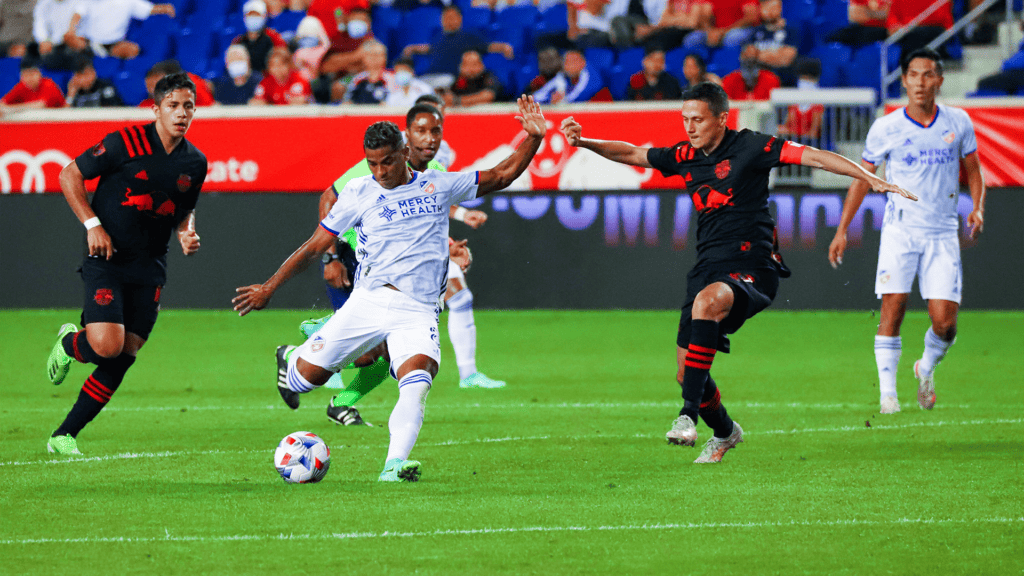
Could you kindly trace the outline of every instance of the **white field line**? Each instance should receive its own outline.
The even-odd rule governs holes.
[[[845,519],[825,521],[796,520],[768,522],[758,521],[738,522],[684,523],[669,523],[587,526],[538,526],[440,530],[413,532],[369,532],[302,534],[242,534],[218,536],[183,535],[173,534],[167,528],[163,536],[131,536],[60,538],[32,538],[0,540],[0,545],[64,544],[189,542],[206,543],[249,541],[332,540],[341,540],[438,537],[528,533],[644,531],[727,529],[744,529],[878,527],[999,524],[1014,525],[1024,523],[1024,517],[993,517],[968,519],[942,518],[902,518],[887,520],[871,520]]]
[[[847,432],[882,431],[895,431],[913,428],[923,428],[953,426],[974,426],[998,424],[1024,424],[1024,418],[1017,419],[984,419],[961,421],[920,422],[892,425],[878,424],[868,427],[859,425],[822,428],[758,431],[744,431],[744,436],[773,435],[790,435]],[[257,450],[212,450],[208,451],[169,451],[150,453],[125,453],[93,457],[74,457],[45,460],[0,462],[0,467],[70,464],[146,458],[146,459],[223,454],[269,454],[269,451]],[[516,437],[489,438],[466,440],[452,440],[430,443],[419,443],[418,447],[440,447],[495,443],[542,441],[548,440],[565,441],[626,438],[660,438],[660,435],[650,434],[613,435],[596,435],[553,436],[549,435]],[[350,447],[355,448],[369,449],[378,447],[363,444]]]

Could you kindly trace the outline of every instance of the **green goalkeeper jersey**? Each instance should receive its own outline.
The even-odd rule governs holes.
[[[348,182],[355,178],[372,175],[371,171],[365,158],[352,167],[347,171],[333,183],[332,188],[337,197]],[[348,243],[355,252],[357,246],[357,241],[356,234],[354,229],[348,229],[339,237],[344,241]],[[446,167],[435,160],[430,160],[426,168],[437,170],[443,172],[447,172]]]

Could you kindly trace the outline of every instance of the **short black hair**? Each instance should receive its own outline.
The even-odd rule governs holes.
[[[389,121],[380,121],[371,125],[365,132],[363,145],[365,150],[374,150],[387,147],[394,151],[402,147],[404,143],[402,134],[397,125]]]
[[[166,75],[158,81],[154,89],[154,103],[159,105],[166,96],[175,90],[182,89],[187,89],[191,91],[194,97],[197,93],[196,85],[184,71]]]
[[[419,114],[431,114],[437,116],[441,123],[443,123],[444,118],[439,109],[432,105],[425,103],[418,103],[409,109],[406,115],[406,125],[407,127],[413,123]]]
[[[445,11],[449,11],[453,10],[459,13],[460,16],[462,16],[463,12],[461,8],[457,5],[453,3],[444,7],[443,12]]]
[[[702,82],[683,92],[681,98],[683,101],[692,100],[699,100],[705,102],[714,116],[718,116],[721,114],[729,111],[729,107],[728,96],[722,87],[717,84],[710,82]]]
[[[655,53],[660,52],[664,54],[666,51],[660,46],[647,46],[644,51],[645,57]]]
[[[19,70],[24,70],[33,68],[38,69],[40,68],[40,60],[41,59],[29,56],[25,56],[20,60],[19,65]]]
[[[416,99],[415,104],[430,103],[436,106],[444,106],[444,100],[439,96],[435,94],[424,94]]]
[[[901,69],[903,76],[908,73],[910,62],[917,58],[922,58],[929,59],[935,62],[935,68],[940,77],[943,75],[943,64],[941,56],[937,51],[931,48],[924,47],[915,50],[906,55],[902,60],[901,65]]]
[[[702,79],[707,72],[707,64],[703,57],[699,54],[695,52],[689,54],[684,57],[684,64],[686,59],[691,58],[693,59],[700,70],[701,75]]]
[[[410,57],[401,57],[395,61],[392,68],[396,67],[400,65],[404,65],[410,68],[415,69],[415,64],[414,60]]]
[[[796,65],[795,70],[798,76],[809,76],[819,80],[821,76],[821,64],[820,60],[812,58],[801,59]]]
[[[146,78],[148,78],[159,75],[167,76],[166,75],[179,73],[183,71],[182,67],[177,60],[170,59],[168,60],[160,61],[153,65],[146,74]]]

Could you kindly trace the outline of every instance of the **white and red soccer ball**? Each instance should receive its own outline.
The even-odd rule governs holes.
[[[275,451],[274,460],[275,466],[278,472],[287,483],[315,483],[323,479],[329,469],[330,461],[330,450],[326,443],[318,436],[310,432],[298,431],[290,434],[283,438]]]

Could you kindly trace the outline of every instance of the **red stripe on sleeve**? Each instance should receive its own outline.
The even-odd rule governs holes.
[[[136,126],[135,128],[138,132],[146,154],[151,155],[152,151],[144,128],[140,126]]]
[[[780,157],[780,161],[785,164],[800,164],[801,162],[805,146],[788,141],[784,141],[781,150]]]
[[[139,155],[143,155],[143,148],[140,142],[137,134],[133,127],[128,130],[136,147],[137,152],[138,151]]]
[[[122,128],[119,132],[124,140],[126,147],[128,151],[129,157],[134,157],[136,154],[133,148],[130,140],[128,136],[125,128]]]

